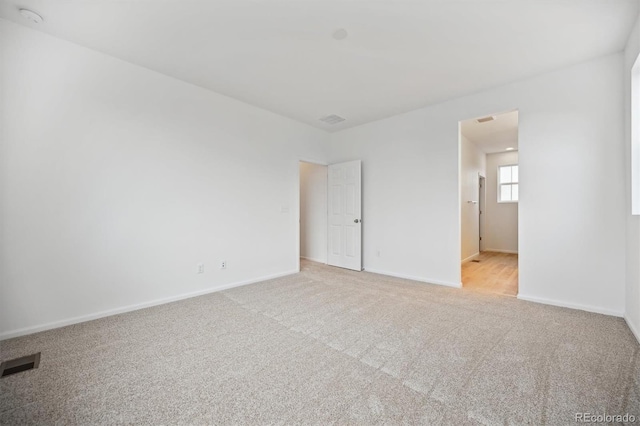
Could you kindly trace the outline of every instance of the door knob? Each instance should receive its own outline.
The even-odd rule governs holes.
[[[361,221],[359,219],[355,219],[354,222],[354,223],[358,223]]]

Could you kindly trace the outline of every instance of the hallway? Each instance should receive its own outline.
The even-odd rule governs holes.
[[[499,294],[511,296],[516,296],[518,292],[518,255],[506,253],[492,252],[482,252],[475,260],[467,262],[462,265],[462,282],[464,288],[479,291]]]

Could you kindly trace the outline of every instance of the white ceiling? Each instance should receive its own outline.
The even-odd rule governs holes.
[[[462,134],[484,152],[488,154],[506,151],[507,148],[511,148],[518,149],[518,110],[501,114],[494,114],[495,120],[481,123],[474,119],[462,121],[460,129]]]
[[[420,1],[312,0],[209,0],[0,0],[0,16],[125,60],[330,131],[346,128],[582,61],[622,50],[638,12],[638,0],[424,0]],[[30,8],[43,16],[44,22],[36,26],[18,15],[18,7]],[[347,120],[333,126],[320,122],[319,118],[331,114],[342,116]],[[340,42],[332,38],[334,31],[341,28],[347,29],[348,37]]]

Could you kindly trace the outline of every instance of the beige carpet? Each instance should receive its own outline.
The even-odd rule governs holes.
[[[0,356],[3,360],[42,351],[41,368],[0,379],[0,424],[410,424],[574,424],[575,412],[622,414],[628,412],[640,417],[640,348],[622,319],[519,301],[513,298],[434,286],[367,273],[352,272],[303,261],[303,271],[297,275],[1,342]]]

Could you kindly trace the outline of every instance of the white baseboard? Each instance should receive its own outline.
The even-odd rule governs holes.
[[[625,313],[624,318],[628,326],[632,333],[635,337],[637,340],[639,344],[640,342],[640,329],[633,324],[630,320],[626,314]]]
[[[466,258],[461,261],[461,264],[463,264],[472,260],[478,257],[479,257],[480,253],[478,252]]]
[[[481,251],[492,252],[504,253],[513,254],[518,254],[518,250],[510,250],[496,249],[488,248]]]
[[[253,279],[232,283],[197,291],[140,303],[103,311],[91,314],[79,316],[43,324],[0,333],[0,341],[8,339],[75,324],[114,315],[128,312],[182,300],[220,291],[281,277],[298,273],[295,271],[287,271],[289,272],[280,273]]]
[[[516,298],[523,300],[537,303],[580,310],[612,316],[619,317],[623,317],[623,312],[606,309],[593,306],[565,302],[556,300],[518,294]]]
[[[398,274],[393,272],[377,270],[369,268],[363,269],[367,272],[388,276],[399,278],[407,279],[420,282],[439,285],[456,288],[461,288],[463,284],[459,283],[455,283],[444,281],[414,276],[402,274]]]
[[[325,259],[311,258],[313,257],[300,256],[301,259],[303,259],[319,263],[326,264],[327,264],[327,260]]]

